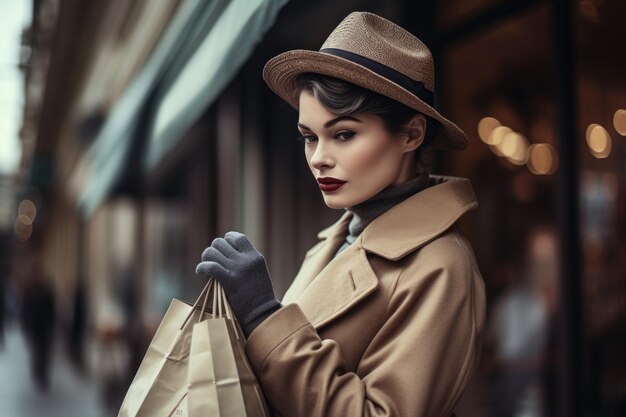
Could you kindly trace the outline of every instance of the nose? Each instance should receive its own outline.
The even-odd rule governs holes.
[[[334,167],[335,163],[334,159],[332,155],[331,148],[332,144],[320,139],[316,144],[315,148],[313,152],[310,157],[310,166],[318,170],[321,170],[325,168],[330,168]]]

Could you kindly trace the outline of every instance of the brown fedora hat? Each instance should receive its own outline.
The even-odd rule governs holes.
[[[304,73],[316,73],[334,77],[360,86],[395,100],[440,122],[442,127],[433,142],[433,146],[442,149],[464,149],[468,142],[465,134],[460,128],[434,110],[434,67],[432,55],[428,47],[415,36],[392,22],[372,13],[362,12],[352,12],[333,31],[318,51],[302,50],[293,50],[280,54],[267,62],[263,71],[263,78],[271,90],[297,110],[299,102],[299,92],[296,81],[298,76]]]

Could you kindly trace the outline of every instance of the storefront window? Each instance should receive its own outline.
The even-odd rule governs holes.
[[[471,238],[488,289],[488,313],[482,365],[474,381],[468,388],[458,408],[459,414],[466,416],[514,416],[521,415],[544,416],[553,415],[554,392],[555,316],[558,311],[559,247],[555,218],[556,204],[555,193],[559,156],[556,150],[554,68],[551,14],[549,4],[541,3],[522,12],[491,22],[483,28],[444,47],[442,52],[443,70],[441,86],[443,109],[469,136],[471,145],[465,151],[444,157],[442,171],[472,179],[480,209],[462,224]]]
[[[575,46],[578,106],[577,135],[579,158],[581,162],[580,189],[581,218],[583,315],[584,319],[585,390],[588,394],[588,408],[598,415],[622,415],[626,409],[626,331],[626,270],[625,253],[626,153],[626,61],[618,46],[626,36],[624,21],[626,14],[626,3],[618,1],[582,0],[577,2]]]

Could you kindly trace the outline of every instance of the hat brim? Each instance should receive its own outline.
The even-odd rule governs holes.
[[[457,150],[464,149],[468,143],[467,136],[458,126],[441,115],[432,107],[401,86],[366,68],[343,58],[322,52],[306,50],[292,50],[278,55],[267,62],[263,70],[263,78],[271,90],[297,110],[299,105],[299,92],[296,81],[298,76],[304,73],[315,73],[334,77],[360,86],[395,100],[440,122],[442,126],[431,144],[436,148]]]

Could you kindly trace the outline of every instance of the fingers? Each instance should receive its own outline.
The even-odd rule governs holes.
[[[210,247],[206,248],[202,254],[201,259],[203,261],[211,261],[216,262],[222,265],[226,265],[229,260],[223,253],[211,245]]]
[[[225,234],[224,239],[233,247],[237,250],[241,252],[258,252],[256,249],[244,234],[234,231],[230,231]]]
[[[238,251],[234,248],[233,248],[229,242],[222,238],[217,238],[212,241],[211,247],[220,252],[225,258],[231,259],[237,255]],[[202,260],[210,260],[203,257]]]
[[[202,253],[201,260],[204,261],[214,261],[226,266],[228,266],[229,262],[239,260],[243,254],[259,254],[262,258],[262,256],[256,249],[244,234],[235,231],[231,231],[225,234],[224,238],[215,238],[210,246]]]
[[[229,273],[223,266],[216,262],[210,261],[205,261],[198,264],[196,268],[196,274],[203,274],[208,275],[214,277],[220,281],[221,281],[228,277]]]

